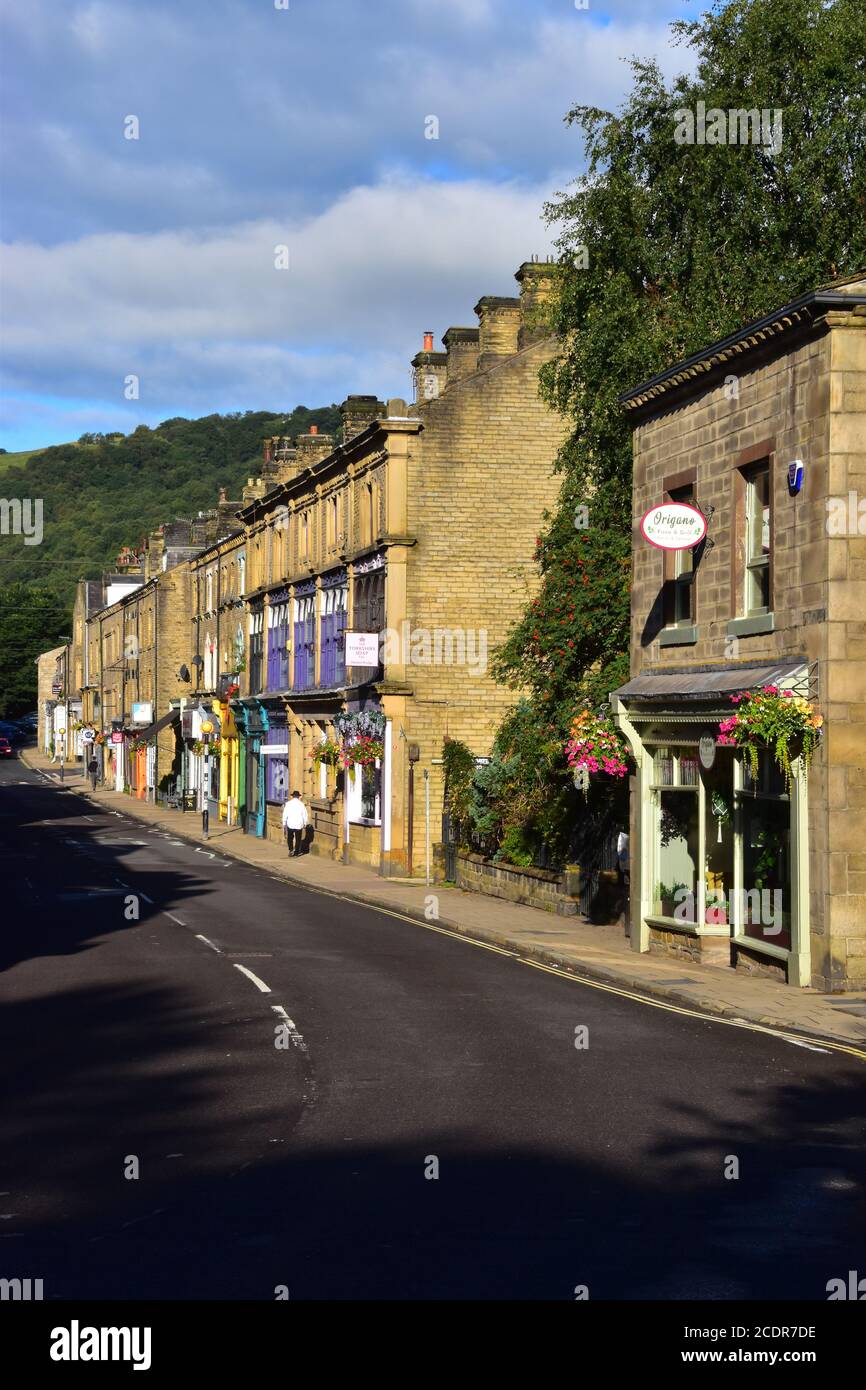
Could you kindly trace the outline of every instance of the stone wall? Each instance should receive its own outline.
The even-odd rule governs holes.
[[[524,868],[491,862],[478,855],[464,852],[457,855],[457,886],[463,888],[563,915],[576,915],[578,909],[577,896],[568,890],[576,885],[573,874],[565,873],[560,874],[531,867]]]

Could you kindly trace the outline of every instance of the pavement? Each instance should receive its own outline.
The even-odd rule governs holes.
[[[0,1276],[44,1280],[44,1299],[401,1300],[724,1300],[825,1301],[829,1283],[859,1268],[866,1237],[866,1155],[862,1146],[864,1067],[860,1056],[608,986],[402,911],[402,895],[383,908],[299,879],[326,865],[283,866],[228,854],[229,834],[206,845],[123,796],[82,794],[16,762],[0,766],[0,862],[4,875],[0,923],[0,1069],[4,1074]]]
[[[602,926],[440,884],[388,879],[362,866],[346,865],[310,853],[291,861],[282,845],[243,834],[242,829],[219,824],[209,831],[208,850],[256,866],[307,889],[374,906],[461,934],[586,979],[733,1022],[741,1021],[831,1043],[866,1057],[866,992],[828,995],[810,989],[795,989],[770,979],[719,967],[696,965],[653,953],[639,954],[631,950],[622,925]],[[91,793],[79,765],[66,768],[66,783],[94,801],[203,846],[200,814],[174,811],[102,787]],[[59,781],[58,767],[33,748],[18,753],[22,763]]]

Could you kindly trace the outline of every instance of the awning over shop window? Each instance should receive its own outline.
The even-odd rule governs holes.
[[[148,741],[171,724],[180,722],[181,713],[179,709],[173,709],[149,726],[140,731],[135,731],[135,738],[142,742]]]
[[[633,678],[612,694],[625,701],[635,700],[660,702],[680,700],[700,701],[729,696],[740,691],[775,685],[783,689],[793,689],[806,696],[808,692],[808,670],[805,661],[783,664],[730,667],[709,671],[643,674]]]

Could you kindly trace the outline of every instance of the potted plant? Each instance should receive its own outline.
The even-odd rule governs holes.
[[[657,896],[660,903],[661,916],[674,918],[676,909],[684,901],[683,894],[688,891],[685,883],[675,883],[669,886],[660,882],[657,888]]]
[[[767,685],[756,691],[743,691],[731,697],[732,702],[738,706],[737,711],[720,723],[717,742],[721,745],[739,747],[746,754],[753,782],[757,785],[760,751],[770,749],[785,779],[786,787],[790,788],[792,760],[802,756],[807,768],[821,736],[823,718],[813,704],[789,690],[782,691],[774,685]]]

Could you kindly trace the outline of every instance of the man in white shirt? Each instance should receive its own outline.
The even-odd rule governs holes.
[[[284,804],[282,814],[282,825],[287,837],[288,851],[290,857],[300,856],[303,842],[303,834],[308,822],[307,811],[297,789]]]

